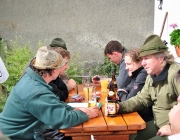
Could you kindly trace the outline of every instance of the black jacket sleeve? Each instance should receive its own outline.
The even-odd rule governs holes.
[[[120,99],[120,101],[124,101],[136,95],[137,95],[137,94],[143,87],[144,86],[147,75],[146,71],[144,70],[142,70],[138,75],[134,81],[132,80],[130,84],[125,88],[123,89],[127,91],[129,93],[127,93],[123,91],[119,91],[118,94],[118,95]]]
[[[65,101],[68,97],[68,93],[69,95],[68,90],[66,84],[62,81],[60,77],[57,77],[57,78],[49,83],[50,87],[51,85],[53,89],[52,92],[57,96],[58,96],[60,101]]]

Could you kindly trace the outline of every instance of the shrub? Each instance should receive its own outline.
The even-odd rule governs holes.
[[[3,60],[7,69],[9,73],[9,77],[8,77],[7,81],[2,84],[3,86],[3,94],[0,94],[0,112],[1,112],[3,108],[6,101],[6,99],[8,95],[13,87],[18,81],[19,80],[24,69],[28,62],[35,54],[34,50],[33,52],[31,48],[31,47],[28,43],[24,43],[22,37],[15,37],[15,39],[10,41],[10,48],[7,48],[6,42],[5,44],[3,41],[1,48],[2,46],[4,53],[5,51],[5,57]],[[40,41],[39,41],[37,45],[37,49],[38,48],[44,44]]]
[[[95,60],[97,61],[85,62],[90,64],[89,65],[89,66],[83,70],[85,71],[83,72],[89,73],[90,76],[99,75],[104,75],[108,77],[111,77],[112,73],[113,72],[119,69],[117,65],[111,62],[110,61],[108,57],[104,55],[104,62],[99,61]],[[96,50],[100,50],[98,51],[102,53],[104,52],[104,47],[98,43],[95,43]],[[119,72],[115,73],[118,74],[118,73]]]
[[[77,54],[71,54],[71,58],[69,62],[69,69],[66,71],[69,77],[70,78],[75,80],[77,84],[83,83],[82,82],[81,78],[78,78],[79,75],[82,75],[83,71],[82,67],[82,63],[78,62],[79,57],[79,53],[75,53]]]
[[[117,65],[111,62],[110,62],[109,58],[105,56],[104,58],[104,62],[101,66],[99,70],[101,74],[102,73],[104,75],[109,76],[107,77],[111,77],[111,76],[113,72],[118,70],[119,69]],[[117,75],[117,72],[116,73]]]
[[[18,81],[19,80],[24,69],[27,64],[28,61],[32,58],[34,54],[32,50],[31,49],[30,45],[26,43],[24,43],[21,37],[16,37],[15,40],[11,40],[10,43],[10,47],[8,50],[7,46],[4,46],[5,56],[4,62],[7,69],[9,73],[9,77],[5,83],[3,83],[5,90],[4,92],[9,93],[13,87]]]

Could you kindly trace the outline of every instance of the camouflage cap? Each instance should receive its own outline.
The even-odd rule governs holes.
[[[139,57],[145,56],[161,52],[168,50],[168,47],[165,45],[164,44],[161,39],[158,35],[152,35],[148,37],[141,48],[140,51]]]
[[[64,40],[60,38],[55,38],[55,40],[54,38],[49,46],[54,47],[60,47],[66,50],[67,50],[66,44]]]
[[[53,49],[49,46],[43,46],[39,48],[36,55],[36,58],[31,62],[32,66],[33,66],[38,69],[54,69],[64,66],[65,62],[65,61],[60,54]]]

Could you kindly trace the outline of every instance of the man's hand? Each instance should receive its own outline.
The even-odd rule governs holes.
[[[170,125],[165,125],[161,127],[158,131],[156,135],[163,136],[168,136],[172,134],[171,130]]]
[[[79,110],[80,110],[86,114],[88,115],[89,119],[94,118],[98,116],[99,116],[99,108],[96,106],[88,108],[79,108]],[[76,110],[77,110],[77,109],[76,108]]]
[[[91,79],[94,84],[100,84],[100,76],[98,75],[96,75],[91,78],[93,79]]]
[[[73,79],[69,79],[67,83],[68,89],[69,91],[75,88],[76,87],[76,83]]]

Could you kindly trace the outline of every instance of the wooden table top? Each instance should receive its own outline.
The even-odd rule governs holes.
[[[146,126],[145,122],[144,121],[139,115],[137,112],[130,113],[126,114],[119,114],[115,117],[108,117],[104,115],[105,97],[106,99],[107,93],[101,93],[101,97],[99,101],[100,102],[102,102],[102,107],[99,111],[99,116],[95,118],[90,119],[86,122],[82,124],[80,124],[74,127],[59,131],[63,132],[67,134],[70,133],[71,136],[75,135],[84,134],[90,134],[88,133],[95,134],[101,132],[101,134],[110,134],[114,133],[119,134],[132,134],[137,132],[137,130],[141,130],[145,128]],[[72,95],[76,94],[76,90],[74,88],[69,94],[68,102],[73,102]],[[78,85],[78,90],[80,95],[83,96],[84,96],[83,90],[83,86],[82,85]],[[100,91],[100,86],[96,86],[96,91]]]

